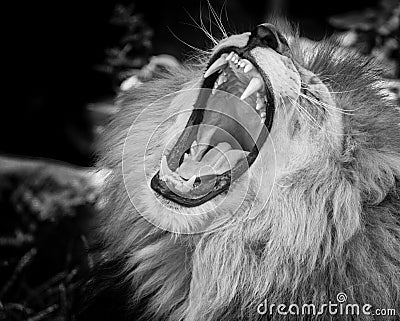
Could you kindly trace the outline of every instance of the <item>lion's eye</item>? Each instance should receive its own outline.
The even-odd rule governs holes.
[[[287,41],[285,37],[276,29],[274,25],[266,23],[258,26],[252,31],[249,42],[249,46],[255,46],[268,47],[281,54],[286,54],[289,50],[289,46]]]

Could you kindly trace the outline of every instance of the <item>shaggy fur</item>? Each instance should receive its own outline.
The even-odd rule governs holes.
[[[288,172],[276,181],[267,206],[252,219],[246,219],[250,205],[258,201],[250,195],[228,225],[212,233],[184,235],[170,233],[153,226],[137,212],[155,210],[144,202],[139,209],[133,206],[125,189],[123,172],[129,173],[127,185],[133,194],[146,196],[140,184],[137,170],[142,164],[138,146],[125,146],[126,157],[123,171],[121,162],[124,143],[130,127],[143,108],[166,95],[187,87],[192,79],[200,79],[204,64],[183,68],[123,95],[120,99],[121,111],[110,124],[101,147],[101,166],[113,169],[106,191],[108,203],[101,222],[100,242],[101,248],[97,265],[101,270],[91,282],[101,284],[102,293],[112,293],[113,298],[101,304],[110,306],[116,297],[123,300],[125,318],[151,320],[258,320],[257,307],[265,299],[270,303],[322,304],[334,300],[339,292],[347,293],[347,303],[371,304],[375,308],[398,308],[400,304],[400,112],[382,95],[379,85],[381,74],[373,62],[353,53],[341,50],[334,41],[325,41],[304,53],[300,42],[293,41],[292,49],[295,58],[304,68],[313,72],[329,89],[336,106],[340,111],[341,134],[329,134],[340,140],[340,149],[331,146],[329,136],[306,166],[296,159]],[[144,131],[150,132],[175,110],[162,102],[149,109],[146,120],[135,125],[134,134],[139,135]],[[330,112],[328,108],[316,108],[303,102],[310,115],[321,124]],[[303,123],[311,140],[320,131],[317,125]],[[291,317],[274,314],[272,320],[285,320]],[[374,320],[373,316],[359,315],[357,320]],[[151,146],[159,157],[160,145]],[[330,320],[336,316],[324,315],[317,318]],[[336,317],[340,320],[356,318],[342,315]],[[116,319],[116,314],[110,311],[109,318]],[[167,123],[162,130],[167,131],[171,123]]]

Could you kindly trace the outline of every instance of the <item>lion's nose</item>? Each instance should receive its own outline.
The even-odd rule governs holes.
[[[274,25],[267,23],[263,24],[259,24],[252,32],[249,40],[249,44],[251,43],[254,45],[268,47],[282,54],[288,45],[286,39],[279,32]]]

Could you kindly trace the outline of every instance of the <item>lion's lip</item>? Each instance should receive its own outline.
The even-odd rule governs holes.
[[[160,165],[160,170],[152,179],[151,186],[157,192],[167,198],[187,207],[197,206],[213,198],[225,190],[252,165],[267,137],[272,124],[274,109],[272,94],[259,69],[250,56],[244,57],[245,53],[240,54],[236,49],[231,48],[217,54],[212,58],[205,74],[205,78],[193,111],[185,128],[174,147],[170,151],[168,155],[163,155]],[[213,130],[205,130],[206,125],[216,125],[235,137],[238,142],[238,146],[234,146],[225,138],[220,136],[212,142]],[[250,132],[249,137],[245,138],[238,134],[243,126],[232,124],[233,115],[229,115],[233,110],[240,114],[246,108],[254,108],[252,117],[238,116],[237,122],[245,123],[243,132]],[[219,100],[218,96],[224,93],[235,98],[221,110],[213,110],[208,104],[218,105]],[[264,108],[259,108],[259,97],[265,97]],[[209,163],[205,164],[206,159],[217,167],[210,169]],[[262,81],[261,86],[259,81],[253,81],[253,87],[250,81],[255,78]],[[221,81],[221,77],[227,77],[226,81]],[[226,62],[221,65],[223,58]],[[229,160],[224,161],[223,156]]]

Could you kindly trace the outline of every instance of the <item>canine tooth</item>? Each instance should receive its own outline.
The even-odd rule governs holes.
[[[253,69],[253,64],[249,61],[245,67],[244,68],[244,73],[247,73]]]
[[[197,149],[197,142],[195,139],[192,144],[190,149],[190,153],[192,156],[192,158],[195,154]]]
[[[167,179],[169,183],[173,184],[176,189],[181,190],[183,185],[183,183],[177,178],[172,176],[168,176]]]
[[[246,62],[243,60],[242,59],[239,63],[240,67],[243,68],[246,66]]]
[[[196,179],[196,175],[193,175],[189,180],[183,183],[181,191],[182,190],[183,192],[187,192],[191,190],[192,188],[193,190],[193,186]]]
[[[218,70],[227,63],[227,62],[224,57],[221,56],[221,57],[216,60],[207,70],[204,75],[204,78],[206,78]]]
[[[259,90],[263,87],[263,85],[262,81],[258,78],[255,77],[251,79],[247,87],[244,91],[240,98],[242,100],[246,99],[248,97]]]
[[[192,187],[195,181],[197,176],[195,175],[193,175],[186,183]]]
[[[160,170],[160,174],[159,174],[161,179],[165,179],[163,178],[167,175],[170,175],[172,172],[173,171],[169,168],[165,154],[162,158],[161,163]]]
[[[230,52],[229,55],[224,59],[227,61],[231,60],[234,54],[234,52]]]

